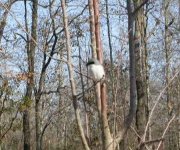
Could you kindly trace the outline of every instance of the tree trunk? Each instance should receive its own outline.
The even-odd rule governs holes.
[[[113,145],[115,147],[110,131],[109,124],[108,125],[107,110],[107,97],[106,86],[105,82],[100,85],[100,83],[98,83],[98,85],[96,87],[97,94],[100,95],[97,99],[97,103],[99,110],[99,117],[101,126],[102,134],[103,149],[109,150],[113,149]],[[100,23],[99,6],[99,1],[97,0],[93,0],[94,15],[95,21],[94,20],[95,25],[95,29],[96,47],[97,57],[101,64],[103,63],[103,57],[102,44],[100,34]],[[98,87],[99,85],[100,87],[100,88]]]
[[[128,24],[129,42],[129,62],[130,64],[129,69],[130,87],[130,102],[129,111],[128,115],[125,118],[125,120],[121,130],[118,132],[116,140],[116,143],[120,143],[123,140],[124,136],[130,127],[135,115],[136,111],[136,100],[137,96],[136,91],[136,76],[135,59],[135,51],[134,44],[135,46],[134,33],[134,16],[133,5],[131,0],[127,0],[128,19]]]
[[[170,14],[169,9],[170,1],[166,0],[164,2],[164,16],[165,24],[164,28],[165,32],[164,39],[165,58],[165,78],[166,82],[165,86],[167,86],[166,91],[166,96],[168,112],[168,119],[170,119],[172,115],[174,105],[173,107],[173,104],[171,94],[171,85],[169,85],[170,75],[170,64],[171,48],[171,37],[169,28],[171,24],[170,23]],[[168,148],[169,150],[173,150],[177,148],[173,147],[177,144],[174,143],[173,137],[173,135],[174,137],[172,129],[173,130],[170,126],[168,133],[169,134],[168,139]]]
[[[143,5],[136,13],[135,16],[135,32],[134,36],[135,42],[135,49],[136,63],[135,61],[136,67],[136,75],[137,95],[137,104],[136,117],[136,121],[137,133],[142,137],[144,132],[148,117],[148,81],[147,62],[147,52],[146,41],[147,43],[146,34],[146,23],[145,10]],[[135,11],[143,2],[143,0],[138,0],[134,2]],[[139,144],[141,141],[141,140],[139,137],[138,140]]]
[[[122,130],[119,131],[115,139],[113,140],[110,130],[108,122],[107,113],[107,99],[106,84],[102,82],[100,89],[100,101],[97,105],[101,104],[100,120],[102,132],[103,148],[103,149],[110,150],[114,150],[122,139],[123,139],[125,134],[129,128],[132,122],[135,115],[136,107],[136,88],[135,61],[135,56],[134,49],[133,44],[134,46],[133,30],[134,18],[132,15],[132,4],[130,0],[127,1],[128,11],[128,20],[129,40],[129,45],[130,65],[130,105],[129,112],[125,120]],[[98,4],[99,2],[94,0],[93,2],[95,19],[95,27],[96,47],[98,61],[99,60],[102,64],[103,60],[103,56],[102,45],[100,35],[99,13],[99,9]]]
[[[25,98],[25,103],[30,103],[27,101],[32,101],[32,95],[34,84],[34,61],[35,51],[36,43],[33,43],[36,41],[36,37],[37,21],[37,0],[35,0],[33,1],[32,18],[31,36],[31,40],[29,42],[29,35],[27,35],[27,47],[28,65],[28,74],[27,87],[26,94],[24,100]],[[29,122],[30,118],[29,110],[30,106],[28,106],[24,112],[23,115],[23,125],[24,143],[24,149],[26,150],[30,150],[30,126]],[[26,16],[27,10],[26,10],[25,11],[26,28],[26,32],[28,29],[27,24],[27,20]],[[25,0],[25,9],[26,9],[26,2]]]
[[[65,31],[66,42],[67,56],[67,63],[68,67],[69,79],[71,87],[73,102],[73,106],[75,111],[75,115],[77,123],[77,124],[80,134],[81,139],[85,150],[90,150],[90,149],[87,142],[83,129],[80,118],[80,111],[78,107],[77,100],[77,95],[75,83],[74,79],[72,63],[71,58],[72,57],[71,54],[71,49],[70,36],[68,26],[68,20],[66,12],[66,7],[65,0],[62,0],[61,2],[63,15],[63,19]]]
[[[90,22],[90,29],[91,43],[92,56],[93,58],[97,58],[96,47],[95,31],[95,28],[94,23],[95,25],[94,20],[95,22],[94,17],[94,13],[93,4],[93,0],[89,0],[88,4],[89,2],[89,12],[90,18],[89,16]]]
[[[30,119],[29,116],[29,111],[27,107],[25,111],[24,109],[23,116],[23,128],[24,144],[24,150],[30,150],[30,134],[29,119]],[[26,42],[27,46],[27,50],[28,62],[28,70],[30,74],[30,71],[35,71],[33,70],[33,66],[31,66],[31,62],[30,58],[31,58],[29,50],[30,45],[29,44],[28,26],[27,23],[27,15],[26,0],[24,1],[25,9],[25,20],[26,32],[27,32],[26,36],[27,44]],[[26,93],[25,97],[27,97],[31,98],[32,92],[32,90],[30,82],[27,81],[26,89]],[[31,82],[33,82],[32,79],[31,77]],[[31,67],[31,70],[30,69]]]
[[[30,116],[29,115],[29,111],[27,108],[25,111],[24,109],[23,116],[23,128],[24,142],[24,150],[30,150],[30,129],[29,122]]]
[[[166,90],[167,108],[168,106],[168,114],[171,116],[173,108],[172,102],[171,100],[170,87],[169,83],[170,73],[170,57],[171,41],[171,37],[169,29],[170,18],[169,9],[169,4],[170,2],[166,0],[164,2],[164,11],[165,27],[165,36],[164,38],[165,42],[164,40],[165,56],[165,63],[166,61],[165,70],[166,86],[168,85],[167,89]]]
[[[32,20],[31,35],[31,42],[30,51],[34,53],[33,55],[35,55],[35,53],[36,43],[35,43],[37,40],[37,25],[38,13],[37,15],[38,11],[38,0],[34,0],[32,6]],[[40,122],[39,101],[40,97],[38,100],[36,96],[35,101],[35,116],[36,132],[36,150],[40,150]],[[34,65],[34,62],[33,63]]]

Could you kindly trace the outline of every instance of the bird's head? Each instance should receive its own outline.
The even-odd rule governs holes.
[[[94,64],[95,65],[100,65],[100,63],[97,59],[93,58],[91,59],[89,59],[86,65],[87,66]]]

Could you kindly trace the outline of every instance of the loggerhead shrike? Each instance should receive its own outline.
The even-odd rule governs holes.
[[[93,58],[91,59],[90,59],[86,65],[88,68],[89,74],[91,78],[95,81],[99,81],[105,78],[105,73],[104,68],[97,59]]]

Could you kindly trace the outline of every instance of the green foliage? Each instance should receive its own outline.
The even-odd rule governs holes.
[[[27,96],[26,95],[23,99],[22,103],[20,104],[19,109],[21,112],[25,110],[30,107],[31,107],[32,101],[32,99]]]

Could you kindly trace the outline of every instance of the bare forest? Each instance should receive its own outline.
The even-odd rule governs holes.
[[[0,0],[0,150],[180,150],[180,0]],[[92,73],[102,73],[98,68],[90,72],[90,66],[101,66],[104,70],[103,79],[97,80],[93,78]]]

